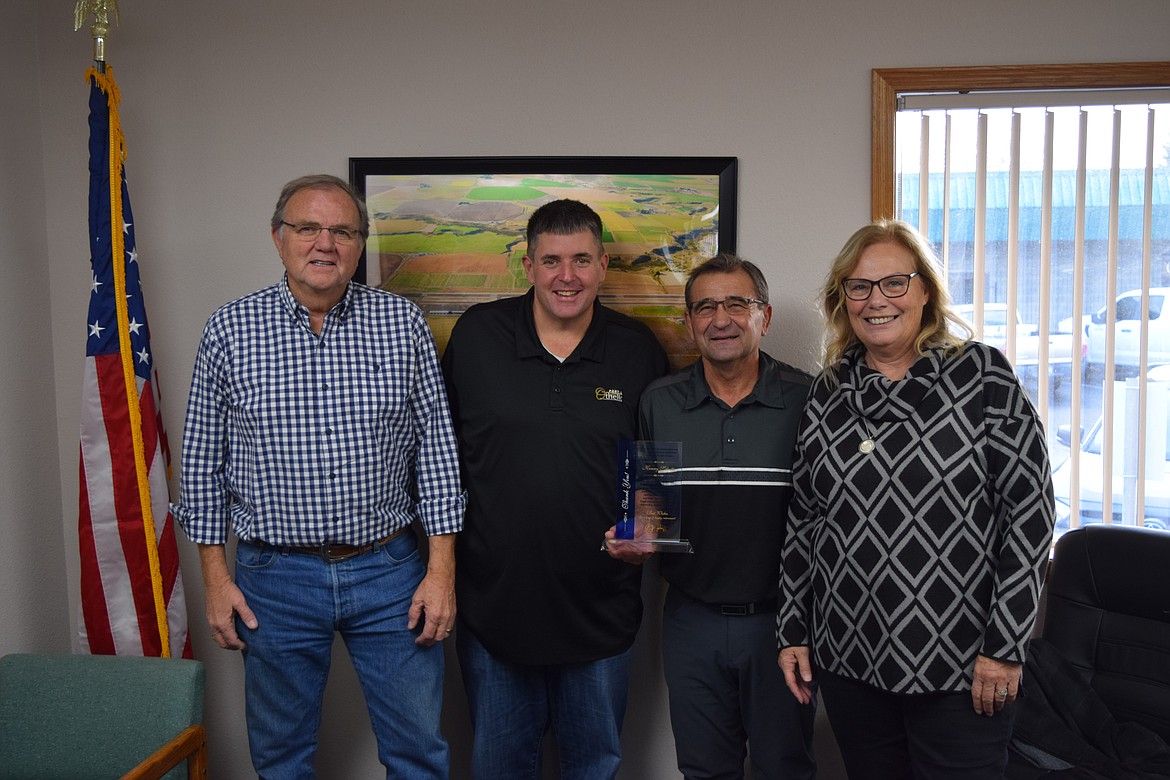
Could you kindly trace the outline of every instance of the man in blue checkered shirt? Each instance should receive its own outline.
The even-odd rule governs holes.
[[[272,237],[286,271],[281,282],[222,306],[208,321],[197,354],[183,434],[181,498],[171,509],[189,538],[199,546],[209,625],[220,648],[243,650],[247,724],[253,764],[260,777],[311,778],[323,695],[335,632],[344,638],[362,686],[378,743],[379,759],[394,777],[429,778],[448,776],[448,747],[439,730],[444,667],[442,645],[455,619],[454,538],[462,528],[465,505],[449,409],[431,333],[418,307],[399,296],[351,282],[369,226],[365,205],[347,182],[332,176],[306,176],[284,186],[271,221]],[[225,554],[229,528],[238,538],[234,581]],[[419,520],[430,552],[424,565],[411,524]]]

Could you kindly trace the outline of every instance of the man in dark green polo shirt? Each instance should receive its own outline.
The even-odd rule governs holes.
[[[771,358],[759,348],[772,316],[766,280],[754,264],[724,253],[693,270],[686,286],[686,324],[701,356],[690,368],[654,382],[643,394],[640,406],[640,439],[682,442],[682,534],[692,543],[694,554],[661,554],[659,567],[669,586],[663,617],[662,648],[679,770],[687,777],[743,777],[745,756],[749,755],[754,777],[791,780],[816,776],[811,744],[814,708],[798,704],[788,692],[777,662],[776,619],[781,547],[792,485],[791,469],[798,426],[811,381],[808,374]],[[633,563],[648,557],[636,546],[614,554]]]

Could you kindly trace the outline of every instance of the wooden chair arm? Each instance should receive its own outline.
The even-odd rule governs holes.
[[[158,780],[184,760],[188,760],[188,780],[206,780],[207,773],[206,735],[203,724],[196,724],[188,727],[123,776],[122,780]]]

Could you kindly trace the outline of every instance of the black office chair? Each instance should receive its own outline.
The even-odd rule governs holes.
[[[1090,525],[1066,533],[1056,545],[1048,583],[1042,636],[1030,646],[1017,708],[1011,755],[1006,777],[1015,780],[1037,778],[1170,777],[1170,532],[1115,525]]]
[[[1090,525],[1066,533],[1056,545],[1049,583],[1043,637],[1088,678],[1089,684],[1117,721],[1139,723],[1170,742],[1170,532],[1116,525]]]

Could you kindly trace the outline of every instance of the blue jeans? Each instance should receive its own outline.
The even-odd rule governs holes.
[[[849,777],[853,780],[1001,780],[1006,766],[1016,704],[1007,705],[1004,710],[991,717],[975,713],[970,691],[905,695],[890,693],[849,678],[819,670],[817,676],[820,692]]]
[[[456,632],[456,644],[468,700],[473,728],[472,770],[475,780],[536,780],[541,774],[541,740],[551,724],[558,748],[562,780],[602,780],[615,777],[620,764],[620,732],[625,711],[631,650],[591,663],[538,666],[514,665],[492,656],[461,621]]]
[[[364,554],[328,565],[320,557],[241,542],[236,555],[236,581],[258,620],[258,629],[250,630],[237,619],[235,627],[248,646],[244,653],[246,718],[253,765],[260,778],[279,780],[315,777],[314,759],[324,691],[336,632],[342,635],[358,675],[378,744],[379,759],[391,777],[429,779],[448,776],[449,758],[447,745],[439,730],[444,668],[442,646],[424,647],[415,644],[416,632],[407,629],[409,604],[424,573],[414,534],[407,532]]]

